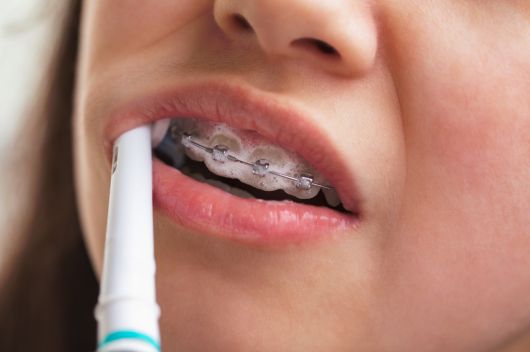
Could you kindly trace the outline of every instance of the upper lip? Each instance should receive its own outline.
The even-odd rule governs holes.
[[[270,94],[259,91],[254,88],[224,81],[207,81],[177,86],[142,97],[117,108],[112,113],[104,129],[103,135],[105,152],[110,165],[113,142],[122,134],[130,129],[166,118],[183,117],[203,118],[216,122],[224,122],[235,128],[254,130],[265,137],[283,147],[298,153],[331,183],[338,193],[344,207],[356,215],[360,215],[359,202],[360,197],[354,176],[348,170],[346,163],[329,138],[312,119],[288,102]]]

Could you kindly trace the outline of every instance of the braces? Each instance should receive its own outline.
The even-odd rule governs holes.
[[[252,169],[252,173],[258,176],[264,177],[269,174],[293,181],[296,188],[303,190],[309,190],[313,187],[316,187],[327,190],[334,190],[334,188],[329,186],[320,184],[315,182],[313,175],[306,173],[302,173],[297,177],[288,175],[269,169],[270,165],[269,161],[265,159],[260,159],[253,162],[244,161],[229,153],[229,149],[227,146],[220,144],[213,147],[206,146],[196,141],[191,133],[187,132],[180,132],[175,128],[170,132],[174,141],[179,141],[178,135],[180,134],[180,142],[184,147],[189,148],[196,147],[210,154],[213,160],[222,163],[226,161],[240,163],[248,166]]]

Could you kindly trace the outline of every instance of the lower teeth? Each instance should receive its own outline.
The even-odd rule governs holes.
[[[189,160],[180,170],[183,174],[199,182],[205,183],[231,194],[246,199],[253,198],[271,201],[290,201],[317,206],[328,206],[338,211],[347,212],[341,205],[340,202],[335,204],[326,201],[325,193],[321,192],[315,197],[311,199],[301,200],[289,195],[284,192],[279,190],[270,192],[259,190],[234,179],[229,179],[218,176],[210,172],[202,163]]]
[[[252,194],[241,189],[236,187],[233,187],[221,181],[214,179],[204,177],[201,173],[189,173],[183,172],[188,176],[192,178],[197,181],[205,183],[225,191],[233,195],[246,199],[251,198],[256,198]]]

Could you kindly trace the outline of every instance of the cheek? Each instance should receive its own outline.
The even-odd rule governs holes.
[[[446,193],[443,197],[445,201],[458,200],[458,208],[465,211],[466,205],[473,206],[473,212],[487,215],[481,221],[483,225],[487,224],[489,219],[496,220],[489,225],[499,224],[497,216],[503,216],[503,227],[508,224],[513,224],[517,217],[509,219],[505,218],[515,211],[528,207],[530,174],[528,166],[530,162],[530,97],[526,92],[527,87],[522,83],[518,84],[507,77],[492,84],[490,80],[492,76],[478,70],[470,77],[461,76],[461,80],[439,81],[434,85],[426,83],[422,86],[426,88],[425,105],[417,119],[421,122],[414,122],[410,126],[418,130],[411,131],[411,141],[418,144],[418,149],[413,155],[419,159],[413,167],[418,166],[422,160]],[[520,96],[514,97],[513,92],[519,92]],[[510,87],[505,90],[497,88],[505,86]]]
[[[94,126],[90,122],[88,117],[94,112],[84,107],[78,107],[74,117],[74,127],[75,175],[76,191],[79,215],[82,226],[84,238],[88,248],[91,259],[97,275],[101,273],[103,258],[103,251],[107,213],[110,182],[110,169],[101,152],[102,143],[94,138]]]
[[[158,42],[172,35],[186,25],[211,10],[211,0],[180,0],[177,7],[174,0],[145,1],[139,0],[129,0],[103,1],[98,0],[83,2],[83,19],[84,30],[83,35],[86,43],[90,48],[90,56],[98,62],[103,62],[107,60],[116,60],[118,56],[125,60],[131,53],[140,52]],[[177,40],[174,45],[179,45]]]
[[[529,70],[522,65],[522,55],[530,56],[530,52],[493,53],[489,47],[468,43],[461,47],[445,47],[422,43],[429,53],[408,65],[414,68],[412,74],[401,82],[404,105],[404,124],[407,154],[407,178],[400,226],[388,241],[387,259],[393,266],[387,268],[388,279],[395,287],[391,294],[383,294],[393,305],[395,317],[408,320],[420,330],[428,323],[433,328],[433,334],[454,334],[457,328],[462,336],[498,336],[510,332],[497,330],[510,329],[505,323],[508,319],[516,325],[530,323],[530,258],[526,255],[530,250],[530,117]],[[416,308],[406,311],[400,308],[412,305]]]
[[[454,206],[453,216],[463,222],[468,218],[476,220],[473,232],[490,229],[491,236],[499,238],[504,232],[522,236],[529,224],[530,186],[530,116],[530,70],[519,60],[524,53],[530,60],[530,51],[505,54],[491,52],[490,48],[471,45],[472,49],[457,48],[454,56],[439,64],[439,73],[418,84],[424,91],[418,99],[424,103],[415,102],[421,114],[416,114],[418,122],[411,123],[419,130],[411,132],[412,138],[418,142],[418,158],[424,159],[425,166],[445,193],[439,199]]]
[[[444,297],[444,307],[453,307],[445,313],[447,319],[457,319],[462,311],[477,312],[477,325],[485,324],[484,315],[498,322],[524,312],[520,310],[530,291],[530,261],[526,254],[530,249],[529,231],[530,221],[530,151],[528,137],[530,133],[530,117],[521,100],[517,102],[505,92],[496,90],[487,79],[479,80],[482,72],[476,72],[472,80],[439,82],[426,90],[425,103],[421,114],[416,115],[419,121],[411,124],[410,137],[409,170],[407,202],[404,226],[400,241],[410,241],[413,250],[409,269],[412,280],[417,280],[423,291],[425,305],[430,307],[439,297]],[[523,93],[523,87],[514,87],[511,80],[503,84]]]

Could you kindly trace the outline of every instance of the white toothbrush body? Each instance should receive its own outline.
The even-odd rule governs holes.
[[[151,126],[142,126],[126,132],[116,140],[114,148],[104,260],[100,293],[96,314],[98,322],[98,352],[160,352],[160,340],[158,322],[160,312],[156,301],[155,278],[155,266],[153,236],[152,173]]]

